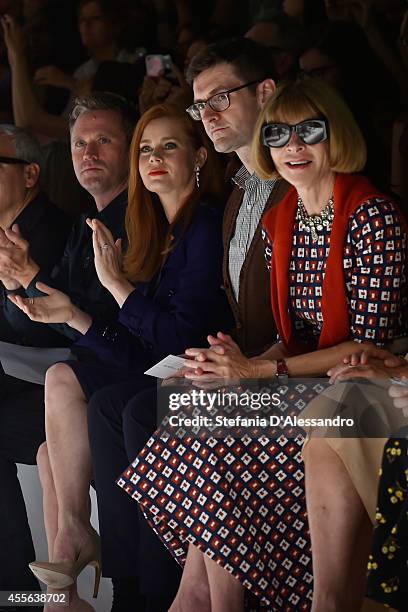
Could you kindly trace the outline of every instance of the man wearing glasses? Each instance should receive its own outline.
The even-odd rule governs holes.
[[[0,589],[38,589],[38,584],[25,565],[26,558],[34,558],[32,545],[23,498],[18,482],[15,461],[32,464],[33,448],[37,439],[37,445],[45,438],[42,411],[36,409],[38,402],[38,386],[6,375],[0,364],[0,481],[2,489],[0,507]],[[24,131],[14,126],[0,125],[0,252],[9,252],[13,247],[6,234],[10,228],[30,242],[30,253],[49,274],[62,255],[71,224],[65,214],[52,204],[41,190],[39,184],[42,153],[39,145],[34,138]],[[0,340],[15,344],[42,347],[61,346],[61,335],[44,325],[30,321],[7,297],[8,294],[23,291],[19,283],[3,274],[0,283]]]
[[[275,90],[273,61],[267,49],[246,38],[235,38],[210,45],[193,57],[187,72],[187,80],[193,85],[194,103],[186,110],[194,120],[201,121],[216,150],[222,153],[236,153],[242,165],[233,178],[235,186],[226,206],[224,218],[224,284],[236,322],[236,338],[242,350],[249,356],[261,353],[276,340],[276,330],[271,314],[269,279],[265,267],[260,227],[260,221],[264,212],[282,199],[288,187],[284,180],[261,180],[253,171],[251,160],[251,142],[259,112],[266,100]]]
[[[0,247],[7,248],[12,246],[5,233],[11,227],[17,225],[16,231],[30,242],[32,255],[46,271],[50,272],[62,254],[64,246],[71,225],[65,214],[49,202],[48,198],[40,189],[39,183],[42,154],[39,144],[28,134],[15,126],[0,125]],[[7,294],[18,290],[20,285],[10,278],[4,277],[0,283],[1,308],[0,321],[0,340],[31,346],[61,346],[59,334],[43,325],[31,321],[7,299]]]

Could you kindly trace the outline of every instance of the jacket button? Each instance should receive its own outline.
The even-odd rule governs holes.
[[[239,329],[241,329],[243,326],[241,322],[239,320],[236,324],[236,328]]]
[[[175,291],[173,290],[169,290],[168,295],[168,297],[173,297],[175,293]]]
[[[118,331],[117,333],[114,329],[113,331],[109,326],[107,326],[102,333],[102,335],[105,339],[106,341],[111,342],[115,342],[118,336]]]

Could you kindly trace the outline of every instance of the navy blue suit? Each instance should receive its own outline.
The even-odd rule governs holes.
[[[76,346],[89,348],[105,362],[100,364],[81,362],[71,364],[88,398],[88,425],[98,506],[99,521],[102,544],[103,574],[114,579],[114,593],[118,594],[118,581],[127,580],[132,586],[132,601],[137,601],[138,585],[146,600],[146,608],[138,601],[138,609],[150,612],[161,612],[168,609],[177,589],[181,570],[162,546],[156,535],[144,522],[133,502],[115,485],[115,480],[139,452],[156,426],[155,379],[140,374],[150,365],[169,354],[178,354],[192,346],[207,346],[207,335],[221,330],[228,331],[234,323],[222,285],[222,217],[220,211],[199,204],[187,229],[176,227],[174,233],[174,248],[167,258],[159,274],[149,283],[139,284],[121,307],[117,325],[105,325],[97,320]],[[116,597],[114,611],[128,610],[128,603],[119,603]],[[134,417],[135,412],[140,419],[144,415],[142,428]],[[148,395],[140,394],[144,389]]]
[[[79,352],[80,362],[69,362],[88,398],[98,389],[109,384],[133,379],[136,373],[141,373],[148,367],[169,354],[179,354],[190,346],[207,346],[207,335],[221,330],[228,331],[232,326],[232,317],[222,283],[222,217],[219,211],[202,204],[197,207],[190,224],[185,231],[179,226],[174,229],[174,246],[160,271],[150,283],[139,283],[123,304],[116,323],[107,323],[95,318],[87,333],[76,344],[73,350]],[[85,348],[87,352],[86,358],[81,358],[81,352]],[[89,350],[92,356],[89,360]]]

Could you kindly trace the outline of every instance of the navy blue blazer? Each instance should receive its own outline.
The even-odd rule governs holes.
[[[215,334],[218,330],[228,331],[232,328],[233,320],[222,284],[222,260],[223,256],[222,233],[222,216],[219,211],[204,204],[199,204],[187,229],[182,233],[179,226],[175,226],[174,236],[175,246],[168,256],[158,276],[149,283],[139,283],[128,297],[120,310],[117,323],[111,325],[95,319],[89,330],[74,346],[90,349],[100,360],[128,368],[140,367],[144,369],[169,354],[180,354],[190,346],[207,346],[206,336],[210,333]]]

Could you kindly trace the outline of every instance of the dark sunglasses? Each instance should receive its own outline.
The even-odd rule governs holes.
[[[292,133],[296,132],[301,141],[308,145],[313,145],[322,142],[328,138],[328,122],[324,119],[307,119],[295,125],[291,125],[284,123],[268,123],[262,127],[261,138],[263,145],[273,148],[279,148],[285,146],[290,140]]]
[[[25,160],[17,158],[4,156],[0,156],[0,163],[3,164],[29,164],[32,163]]]

